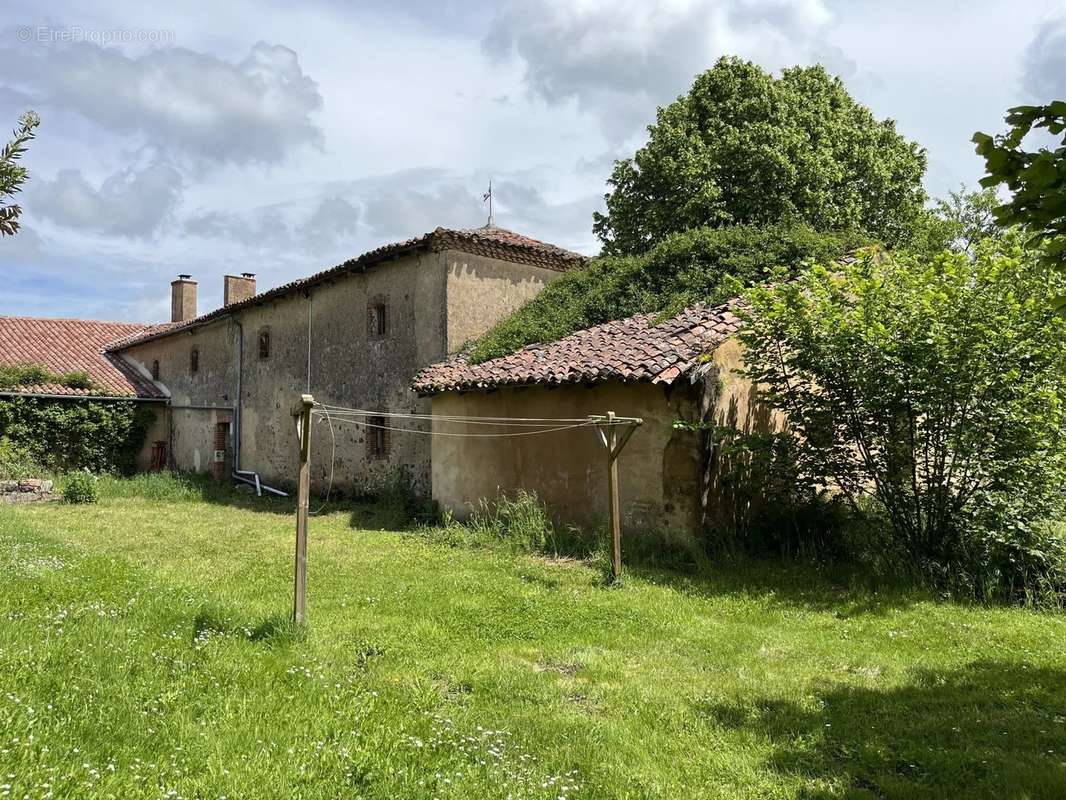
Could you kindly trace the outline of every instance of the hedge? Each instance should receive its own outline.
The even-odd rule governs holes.
[[[27,452],[35,461],[47,469],[58,472],[81,469],[99,472],[130,474],[135,471],[136,461],[156,412],[145,404],[129,400],[46,399],[27,396],[0,397],[0,438]]]

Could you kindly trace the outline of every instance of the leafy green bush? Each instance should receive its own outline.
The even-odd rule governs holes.
[[[134,471],[136,458],[143,444],[148,426],[156,413],[145,404],[125,400],[103,401],[75,399],[57,400],[16,396],[0,399],[0,437],[6,438],[44,467],[55,472],[87,469],[93,472],[116,472],[129,475]]]
[[[24,386],[45,385],[51,384],[79,389],[95,389],[96,385],[87,372],[81,370],[63,374],[55,373],[45,366],[38,364],[18,364],[14,365],[0,365],[0,389],[17,389]]]
[[[988,243],[972,254],[946,253],[934,258],[865,256],[849,266],[813,267],[796,281],[750,290],[750,320],[745,334],[749,377],[765,387],[765,399],[788,415],[797,473],[802,479],[831,489],[858,512],[868,498],[888,524],[901,567],[918,573],[951,592],[1020,596],[1061,579],[1057,544],[1045,534],[1047,520],[1060,517],[1066,505],[1066,318],[1055,315],[1050,301],[1065,281],[1019,250],[1004,255],[1002,243]]]
[[[40,477],[47,472],[34,458],[27,448],[16,443],[5,437],[0,437],[0,480],[20,480],[26,478]]]
[[[64,478],[63,498],[65,502],[73,504],[89,504],[98,502],[99,494],[96,476],[86,471],[78,471],[67,474]]]
[[[868,241],[856,233],[818,233],[806,226],[778,224],[763,227],[737,226],[716,229],[700,228],[671,236],[647,253],[640,256],[598,258],[584,269],[566,274],[546,286],[534,299],[486,333],[470,350],[471,361],[480,362],[505,355],[533,343],[554,341],[583,328],[644,312],[667,315],[696,302],[720,302],[736,294],[740,287],[763,281],[780,269],[793,274],[804,261],[830,262]]]

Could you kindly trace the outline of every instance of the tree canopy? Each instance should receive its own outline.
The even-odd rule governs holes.
[[[1012,127],[1008,133],[996,136],[979,132],[974,134],[976,152],[984,158],[988,175],[980,181],[986,187],[1005,185],[1012,194],[1010,201],[997,207],[993,213],[1002,225],[1020,224],[1033,233],[1031,243],[1042,246],[1044,263],[1066,272],[1066,100],[1058,100],[1044,106],[1020,106],[1009,109],[1005,122]],[[1044,147],[1029,151],[1022,149],[1023,141],[1034,130],[1044,129],[1054,137],[1062,136],[1061,145],[1054,150]],[[1059,298],[1059,305],[1066,305],[1066,298]]]
[[[25,151],[27,143],[35,137],[34,131],[41,121],[34,111],[28,111],[20,116],[18,126],[12,134],[13,138],[0,151],[0,200],[8,200],[20,191],[27,178],[27,169],[18,163]],[[14,235],[20,227],[19,219],[22,210],[19,205],[12,203],[0,203],[0,235]]]
[[[880,120],[850,96],[839,78],[831,77],[821,66],[788,68],[777,79],[753,63],[726,57],[698,77],[689,92],[659,111],[646,144],[632,157],[616,162],[608,183],[612,190],[605,195],[607,214],[595,214],[594,227],[606,254],[623,255],[644,252],[673,233],[699,227],[721,227],[734,224],[770,224],[785,220],[827,231],[858,228],[889,245],[904,239],[927,198],[920,183],[927,164],[924,149],[900,136],[891,120]]]

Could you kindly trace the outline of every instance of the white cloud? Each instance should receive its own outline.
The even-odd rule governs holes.
[[[322,134],[311,117],[323,105],[316,82],[303,73],[296,52],[286,47],[257,42],[242,60],[234,62],[182,47],[155,49],[136,55],[88,42],[58,43],[34,43],[0,48],[0,66],[10,87],[42,109],[75,113],[114,133],[140,136],[144,143],[175,156],[182,155],[209,162],[266,163],[279,161],[300,145],[321,145]],[[10,28],[3,37],[12,44],[16,39]]]
[[[156,162],[142,169],[128,168],[106,178],[98,188],[92,185],[78,169],[62,169],[53,180],[38,179],[27,185],[27,215],[50,220],[63,226],[122,237],[149,238],[171,217],[180,199],[183,181],[181,175],[171,166]]]
[[[698,73],[710,67],[722,55],[736,54],[759,61],[767,69],[819,60],[828,61],[831,68],[847,65],[839,50],[820,45],[817,38],[833,17],[822,0],[669,0],[665,2],[590,0],[515,0],[500,10],[482,44],[488,54],[499,61],[516,55],[525,63],[525,82],[530,92],[553,105],[575,100],[582,108],[597,115],[610,139],[623,139],[652,118],[656,108],[686,91]]]

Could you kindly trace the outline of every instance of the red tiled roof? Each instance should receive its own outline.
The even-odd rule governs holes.
[[[733,311],[738,301],[733,300],[718,306],[695,305],[656,325],[654,314],[641,314],[585,329],[552,343],[530,345],[512,354],[475,365],[470,364],[464,354],[428,367],[415,377],[412,386],[419,394],[428,395],[446,391],[463,391],[521,385],[555,385],[615,381],[671,384],[697,364],[698,358],[738,331],[742,322]]]
[[[0,317],[0,364],[10,366],[24,364],[43,365],[56,374],[85,371],[97,386],[91,389],[77,389],[55,384],[24,386],[0,391],[34,394],[162,398],[164,393],[150,381],[118,357],[104,352],[106,347],[117,339],[139,334],[147,327],[140,324],[105,322],[87,320],[20,317]]]
[[[196,326],[228,313],[262,303],[301,290],[305,290],[346,273],[363,271],[370,266],[420,251],[438,252],[446,250],[453,250],[560,271],[582,266],[588,258],[580,254],[495,226],[486,226],[481,228],[457,230],[439,227],[422,236],[377,248],[329,269],[258,294],[249,299],[216,309],[189,321],[156,326],[151,330],[115,343],[109,348],[112,352]]]

